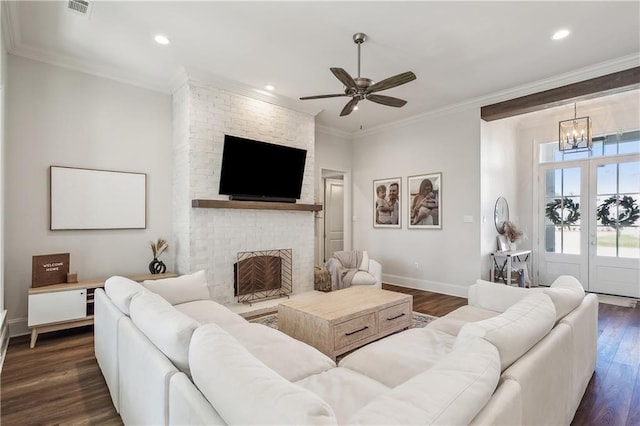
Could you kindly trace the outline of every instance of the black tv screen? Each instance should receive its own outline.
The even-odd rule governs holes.
[[[258,141],[229,135],[225,135],[220,180],[219,193],[229,195],[230,199],[239,200],[293,202],[300,198],[306,158],[306,150]]]

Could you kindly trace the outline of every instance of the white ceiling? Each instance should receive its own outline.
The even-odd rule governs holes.
[[[263,94],[297,109],[318,112],[317,124],[349,134],[471,102],[485,104],[640,65],[640,1],[540,2],[378,2],[287,1],[283,2],[155,1],[92,1],[89,18],[68,11],[66,1],[30,2],[7,2],[3,11],[5,34],[9,52],[170,93],[181,74],[260,91],[268,83],[276,86],[275,95]],[[357,48],[351,37],[356,32],[365,32],[369,38],[362,46],[361,75],[377,81],[402,72],[413,71],[418,80],[380,93],[409,101],[403,108],[393,108],[366,101],[348,117],[338,117],[348,98],[300,101],[298,97],[341,92],[343,87],[328,69],[338,66],[357,76]],[[552,32],[561,28],[571,29],[571,35],[562,41],[551,41]],[[159,32],[171,39],[170,46],[159,46],[152,39]]]

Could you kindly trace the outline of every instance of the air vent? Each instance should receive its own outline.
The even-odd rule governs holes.
[[[68,0],[68,11],[85,16],[88,16],[90,11],[90,6],[91,6],[89,2],[84,0]]]

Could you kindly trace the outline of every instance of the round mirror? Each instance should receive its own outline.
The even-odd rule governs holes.
[[[499,234],[503,234],[503,223],[509,219],[509,207],[507,201],[504,197],[498,197],[495,205],[494,212],[494,220],[496,228]]]

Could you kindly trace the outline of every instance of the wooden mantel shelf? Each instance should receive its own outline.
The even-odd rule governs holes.
[[[197,208],[217,208],[240,209],[282,210],[301,211],[322,211],[322,204],[304,204],[292,203],[274,202],[252,201],[219,200],[218,200],[192,199],[192,207]]]

